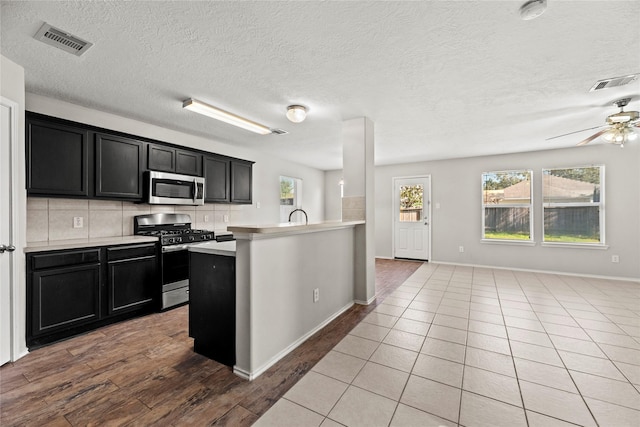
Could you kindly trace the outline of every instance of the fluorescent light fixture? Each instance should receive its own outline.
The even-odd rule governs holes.
[[[247,119],[226,111],[197,100],[190,98],[183,102],[183,108],[224,122],[259,134],[266,135],[272,133],[271,129],[265,126]]]

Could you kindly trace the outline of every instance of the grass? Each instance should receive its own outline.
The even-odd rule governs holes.
[[[598,237],[588,236],[563,235],[562,235],[545,235],[544,241],[547,242],[575,243],[600,243],[600,239]]]
[[[544,240],[546,242],[573,243],[600,243],[599,237],[587,236],[563,235],[545,235]],[[508,240],[529,240],[529,234],[519,233],[495,232],[485,232],[485,239]]]
[[[519,233],[494,232],[485,232],[485,239],[513,240],[529,240],[530,238],[529,234]]]

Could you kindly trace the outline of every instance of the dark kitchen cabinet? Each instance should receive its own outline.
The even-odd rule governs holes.
[[[148,244],[111,247],[107,248],[107,277],[108,311],[109,315],[135,310],[145,306],[153,305],[154,299],[158,302],[159,290],[158,261],[156,245],[152,243]]]
[[[176,149],[176,173],[180,174],[184,174],[197,176],[201,176],[202,172],[201,166],[202,162],[202,156],[194,152],[186,151]]]
[[[106,197],[116,199],[142,199],[143,195],[143,143],[133,139],[97,133],[95,137],[95,156],[96,184],[95,193],[96,197]]]
[[[189,286],[190,296],[189,319],[189,335],[194,338],[194,351],[226,365],[233,366],[235,362],[235,304],[236,298],[235,257],[229,256],[190,252],[190,277]]]
[[[141,314],[149,313],[159,309],[161,288],[157,242],[137,244],[27,253],[27,346],[31,349],[85,332]]]
[[[247,204],[252,204],[252,164],[253,163],[239,160],[231,160],[230,164],[231,176],[231,183],[230,200],[232,203]]]
[[[148,144],[148,169],[153,170],[167,172],[175,172],[175,149],[170,147],[153,144]]]
[[[205,180],[205,202],[224,203],[230,201],[230,159],[219,156],[203,156],[203,173]]]
[[[26,126],[26,148],[27,194],[32,195],[59,196],[89,196],[89,150],[88,133],[85,129],[34,119],[28,116]]]
[[[195,152],[177,149],[172,147],[156,144],[148,144],[148,169],[187,175],[200,176],[202,171],[201,166],[201,155]]]
[[[89,323],[100,318],[100,291],[101,285],[100,262],[100,249],[88,249],[30,255],[27,259],[29,268],[28,275],[28,317],[27,344],[31,345],[41,336],[63,331],[73,327]]]

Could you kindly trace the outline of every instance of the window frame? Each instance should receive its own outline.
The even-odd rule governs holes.
[[[509,169],[511,170],[487,171],[481,173],[480,187],[481,189],[481,216],[482,220],[481,229],[481,243],[513,244],[520,245],[535,245],[534,224],[534,172],[532,169]],[[495,205],[485,203],[485,195],[484,191],[485,175],[494,174],[506,174],[508,173],[528,173],[530,178],[529,183],[529,189],[530,195],[528,204],[514,204],[516,203]],[[485,235],[486,207],[513,208],[529,208],[529,239],[509,239],[487,238]]]
[[[607,248],[605,237],[605,164],[597,164],[595,165],[588,165],[565,167],[542,168],[542,186],[541,190],[542,210],[542,239],[541,241],[543,246],[565,247],[600,248]],[[581,207],[591,207],[598,206],[599,210],[598,220],[600,242],[557,242],[546,240],[545,223],[545,209],[550,208]],[[545,190],[544,179],[545,171],[579,169],[586,169],[589,168],[600,168],[600,193],[598,202],[578,202],[574,203],[568,202],[561,203],[553,202],[545,203]]]

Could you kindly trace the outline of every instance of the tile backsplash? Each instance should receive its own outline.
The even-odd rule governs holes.
[[[125,236],[133,234],[133,216],[153,213],[183,213],[191,215],[192,228],[220,231],[225,231],[228,224],[243,224],[243,205],[213,204],[206,204],[202,206],[183,206],[138,204],[130,202],[30,197],[27,200],[27,242],[34,242],[58,240]],[[83,228],[73,228],[74,217],[81,217],[83,221]],[[224,222],[226,215],[229,222]]]

